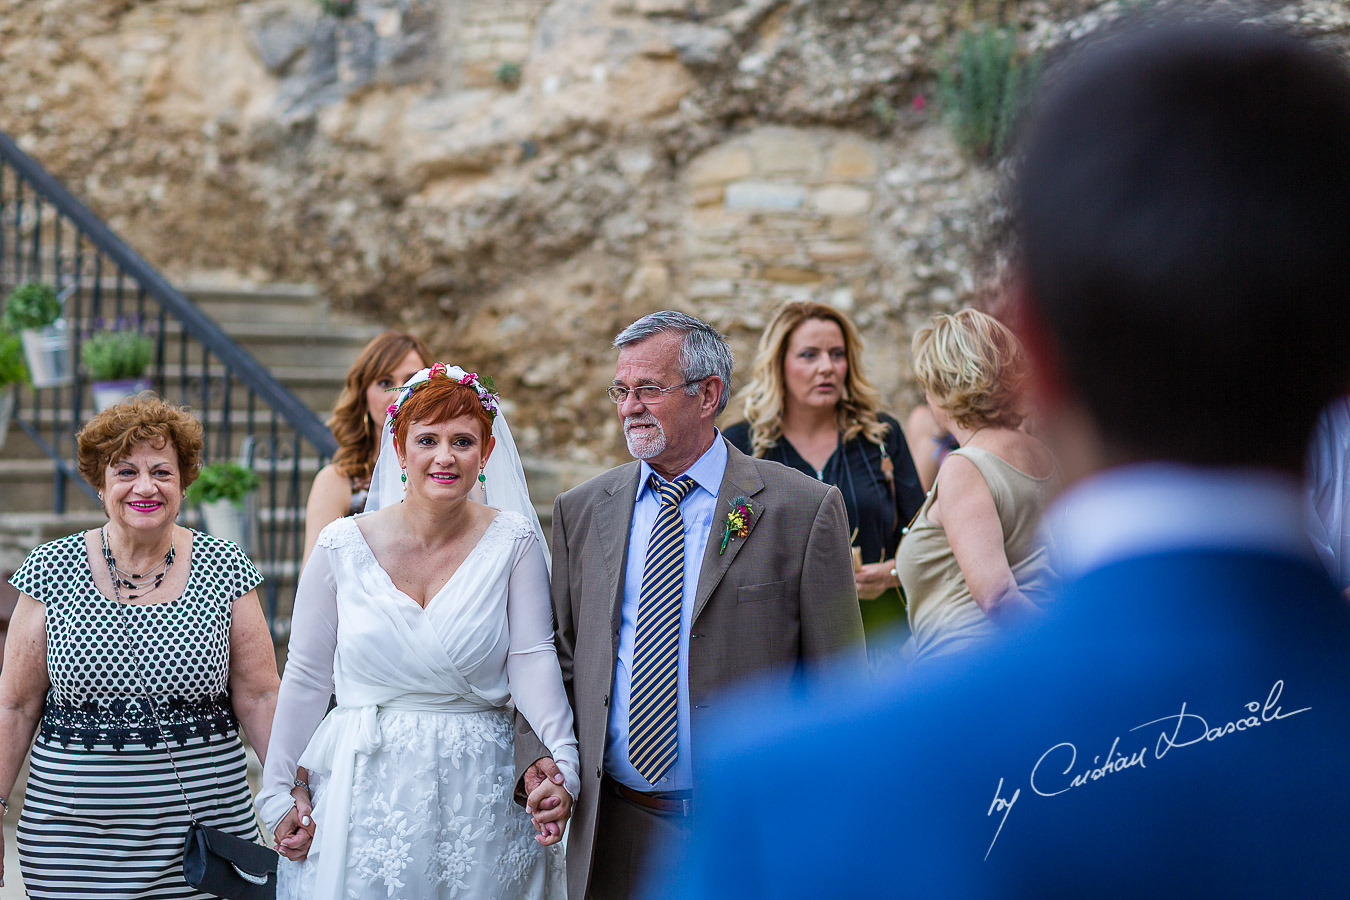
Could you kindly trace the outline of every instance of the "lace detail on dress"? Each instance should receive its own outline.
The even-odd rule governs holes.
[[[533,527],[519,514],[500,510],[480,539],[476,551],[491,555],[526,537],[534,534]]]
[[[564,895],[558,847],[543,848],[536,842],[530,816],[510,799],[514,783],[513,726],[510,713],[497,711],[444,715],[382,710],[379,721],[381,745],[373,754],[358,754],[353,780],[354,802],[349,836],[344,896],[357,898],[416,897],[426,900],[455,900],[479,897],[560,898]],[[297,866],[284,859],[280,862],[278,898],[308,898],[322,858],[320,854]],[[316,809],[322,809],[329,787],[322,773],[311,773]]]
[[[500,511],[494,523],[499,523],[504,534],[513,539],[522,539],[534,534],[533,525],[523,516],[518,513],[509,511]]]
[[[155,748],[163,739],[161,727],[167,731],[171,740],[183,747],[193,735],[206,738],[213,734],[228,736],[238,730],[238,722],[225,694],[215,698],[193,703],[178,696],[156,703],[152,716],[149,699],[143,697],[119,698],[103,702],[87,700],[77,706],[48,700],[43,712],[40,732],[43,739],[64,746],[79,743],[89,750],[100,744],[110,744],[116,750],[121,750],[129,743]]]
[[[316,546],[339,551],[356,549],[366,547],[364,538],[361,534],[355,520],[355,516],[338,518],[326,526],[319,533]]]

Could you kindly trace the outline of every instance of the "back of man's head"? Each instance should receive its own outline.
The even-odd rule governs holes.
[[[1317,409],[1350,385],[1350,79],[1339,61],[1290,37],[1256,27],[1211,22],[1161,25],[1111,39],[1089,49],[1049,91],[1031,125],[1018,181],[1021,263],[1030,314],[1068,391],[1084,405],[1105,444],[1123,459],[1164,459],[1209,465],[1254,465],[1298,469]]]

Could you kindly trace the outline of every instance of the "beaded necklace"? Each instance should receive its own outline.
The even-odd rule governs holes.
[[[113,583],[114,595],[117,602],[122,603],[121,587],[140,592],[127,594],[126,600],[134,600],[156,590],[166,577],[174,562],[176,553],[175,539],[171,534],[171,546],[161,562],[144,574],[130,573],[118,567],[111,551],[106,526],[100,529],[103,556]]]

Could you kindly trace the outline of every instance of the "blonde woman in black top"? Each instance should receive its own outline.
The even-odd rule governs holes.
[[[852,321],[838,309],[810,302],[790,302],[779,308],[762,334],[744,404],[746,421],[725,429],[726,438],[747,454],[782,463],[838,487],[843,495],[854,539],[856,582],[864,623],[870,637],[904,622],[905,612],[894,571],[894,557],[901,530],[924,501],[917,474],[898,421],[879,410],[881,396],[861,371],[862,342]]]

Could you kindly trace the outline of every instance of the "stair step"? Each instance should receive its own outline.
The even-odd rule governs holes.
[[[266,342],[287,341],[330,341],[336,345],[356,343],[360,346],[385,330],[381,327],[359,322],[333,322],[314,316],[312,308],[303,319],[297,315],[294,321],[277,321],[270,314],[273,304],[261,304],[244,320],[229,322],[217,321],[237,343],[242,345],[254,340]],[[65,318],[69,329],[82,335],[109,326],[108,316],[96,317],[86,309],[84,316]],[[167,316],[164,325],[164,333],[173,339],[184,330],[180,320]],[[148,313],[144,331],[153,333],[158,324],[157,315]]]
[[[381,333],[381,328],[362,325],[338,325],[309,322],[297,324],[265,320],[260,321],[228,323],[226,329],[234,340],[265,366],[300,366],[315,365],[341,369],[343,374],[371,339]],[[165,323],[166,359],[177,359],[180,352],[179,336],[184,330],[179,322],[172,320]],[[202,350],[194,342],[188,349],[188,360],[200,359]]]
[[[306,308],[327,307],[327,302],[315,283],[272,283],[257,285],[233,285],[204,282],[187,282],[179,287],[180,291],[197,303],[217,303],[236,302],[252,304],[289,305]]]
[[[325,419],[335,402],[344,382],[349,363],[333,364],[287,365],[280,364],[267,366],[268,371],[298,397],[303,404]],[[165,399],[177,403],[183,403],[183,382],[187,381],[188,405],[200,399],[200,387],[196,386],[203,374],[199,351],[194,350],[196,361],[183,366],[177,360],[176,347],[171,346],[166,349],[167,362],[164,367]],[[213,359],[211,365],[205,368],[205,375],[218,385],[224,382],[226,367]],[[232,403],[241,408],[246,401],[242,384],[236,377],[232,383]],[[20,389],[20,410],[32,408],[33,402],[29,390]],[[42,406],[51,406],[53,393],[49,390],[44,392]],[[84,410],[90,409],[89,396],[85,397]]]
[[[230,446],[223,451],[220,446],[222,435],[222,419],[219,408],[213,409],[205,420],[208,452],[211,458],[237,458],[248,435],[248,411],[235,407],[230,413]],[[38,444],[16,425],[11,425],[0,452],[0,459],[20,459],[35,460],[46,459],[46,455]],[[260,453],[272,437],[270,412],[264,415],[259,411],[254,414],[253,430],[256,452]],[[290,448],[294,432],[284,420],[278,420],[276,438],[282,448]],[[50,440],[55,414],[50,410],[43,410],[38,416],[39,428],[44,437]],[[86,421],[92,414],[92,409],[86,405]],[[63,445],[70,449],[70,438],[63,438]],[[33,421],[30,411],[24,417],[26,421]],[[302,447],[313,450],[302,440]],[[321,420],[326,420],[327,414],[320,414]]]
[[[257,321],[261,319],[292,322],[296,324],[333,321],[360,324],[359,318],[332,309],[316,285],[309,283],[272,283],[255,285],[239,284],[231,285],[206,282],[188,282],[177,286],[180,292],[212,318],[221,323]],[[99,316],[105,320],[117,317],[119,290],[121,299],[121,315],[134,316],[141,305],[141,293],[135,282],[128,277],[120,281],[112,274],[97,280],[87,268],[81,283],[81,299],[85,310],[91,309],[96,292],[99,298]],[[0,283],[15,284],[20,277],[13,265],[12,257],[7,255],[0,263]],[[41,280],[49,280],[55,267],[53,256],[44,252]],[[147,317],[158,318],[159,303],[146,292],[144,303]],[[21,280],[35,280],[26,260]]]
[[[235,323],[276,322],[320,327],[369,325],[366,321],[348,312],[334,309],[314,284],[271,284],[254,287],[228,286],[189,283],[181,289],[203,312],[224,326],[226,331],[233,333]]]

